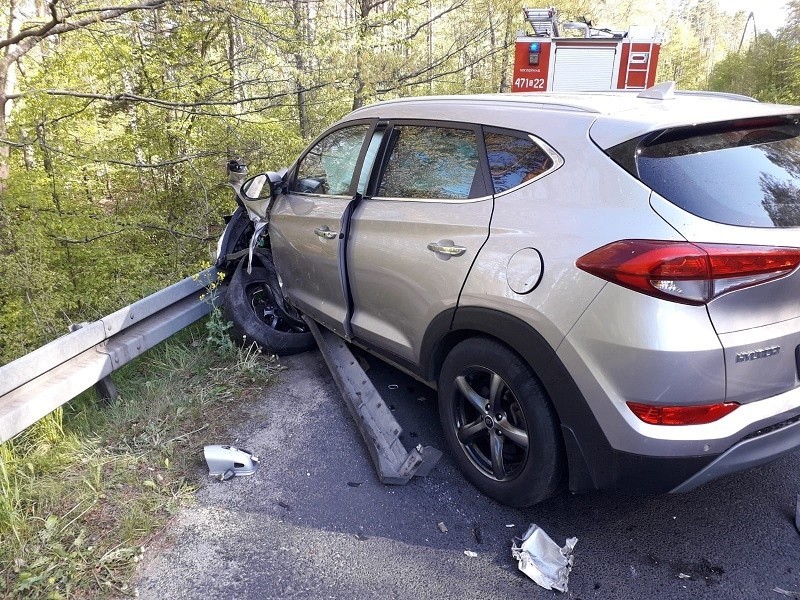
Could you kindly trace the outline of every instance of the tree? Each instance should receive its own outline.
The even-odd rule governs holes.
[[[750,96],[762,101],[795,104],[800,102],[800,25],[800,0],[794,0],[787,4],[789,16],[786,25],[778,30],[774,36],[771,32],[761,33],[747,48],[728,55],[715,66],[710,78],[710,87],[715,90],[739,93]]]
[[[15,8],[17,3],[12,0],[9,17],[8,37],[0,41],[0,48],[4,53],[0,61],[0,138],[6,139],[8,135],[7,112],[9,101],[17,97],[10,88],[13,81],[10,73],[20,59],[47,39],[103,22],[112,20],[134,11],[155,9],[164,6],[168,0],[137,0],[136,3],[123,6],[97,7],[89,5],[63,8],[58,4],[59,0],[48,0],[46,4],[47,13],[44,22],[22,26],[18,24]],[[9,173],[8,168],[9,144],[0,144],[0,182],[7,181]]]
[[[0,282],[0,362],[65,332],[67,322],[94,319],[199,269],[214,244],[223,216],[234,204],[224,183],[224,165],[229,158],[244,158],[254,170],[287,166],[310,140],[355,106],[405,95],[479,93],[509,90],[515,30],[524,27],[519,0],[202,0],[120,0],[119,6],[98,0],[10,0],[0,11],[5,40],[0,41],[0,184]],[[676,33],[662,49],[662,71],[685,87],[704,86],[709,67],[726,51],[726,27],[714,23],[715,0],[683,0],[671,15]],[[633,0],[553,0],[563,20],[587,19],[600,26],[657,23],[668,14],[668,0],[643,3]],[[796,57],[775,62],[775,72],[792,81],[798,79],[790,68]]]

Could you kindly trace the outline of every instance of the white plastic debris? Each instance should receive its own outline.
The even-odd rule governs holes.
[[[438,528],[441,533],[446,533],[449,531],[444,523],[445,522],[439,522],[437,525]]]
[[[465,550],[464,553],[467,556],[471,558],[474,558],[478,556],[476,552],[468,550]]]
[[[209,475],[223,481],[230,479],[235,476],[245,476],[254,474],[259,465],[258,458],[248,451],[228,445],[205,445],[204,450],[204,456],[209,469]]]
[[[564,547],[559,547],[537,524],[532,524],[522,538],[516,538],[512,546],[512,556],[517,559],[519,569],[540,586],[548,590],[553,589],[563,592],[568,591],[568,578],[574,562],[573,551],[578,539],[574,537],[567,539]],[[521,545],[517,546],[516,540],[521,541]]]

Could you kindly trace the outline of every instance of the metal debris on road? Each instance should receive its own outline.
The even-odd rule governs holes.
[[[798,494],[797,499],[796,507],[795,522],[796,529],[800,532],[800,494]]]
[[[441,533],[446,533],[449,531],[443,522],[439,522],[437,525],[438,528]]]
[[[389,390],[396,390],[400,387],[396,384],[390,384],[387,386]]]
[[[259,465],[259,459],[248,451],[228,445],[205,445],[204,450],[204,456],[209,469],[209,475],[223,481],[230,479],[235,476],[246,476],[254,474]]]
[[[515,526],[515,524],[506,524],[505,527],[508,528],[514,528]]]
[[[478,556],[478,555],[476,552],[468,550],[465,550],[464,553],[467,556],[471,558],[474,558]]]
[[[482,544],[483,540],[482,532],[479,526],[475,525],[472,528],[472,533],[475,540],[477,544]]]
[[[574,560],[573,551],[578,539],[574,537],[567,539],[564,547],[559,547],[537,524],[532,524],[525,534],[520,538],[514,538],[512,545],[512,556],[518,560],[518,569],[546,590],[554,589],[563,592],[568,591],[568,579]],[[518,547],[517,541],[522,542]]]
[[[683,579],[691,579],[691,575],[686,574],[681,572],[681,573],[678,574],[678,578]]]

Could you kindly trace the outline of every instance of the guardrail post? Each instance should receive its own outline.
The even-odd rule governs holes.
[[[99,398],[103,402],[107,404],[114,402],[118,399],[119,394],[117,389],[110,374],[99,380],[93,387]],[[69,326],[69,332],[71,333],[80,329],[89,324],[88,322],[83,322],[79,323],[74,323]]]

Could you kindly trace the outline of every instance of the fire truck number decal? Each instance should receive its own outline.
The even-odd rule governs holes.
[[[531,79],[527,78],[517,78],[514,83],[515,87],[518,89],[545,89],[545,78],[535,78]]]

